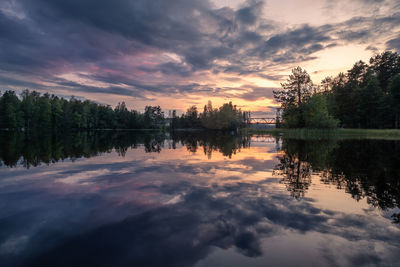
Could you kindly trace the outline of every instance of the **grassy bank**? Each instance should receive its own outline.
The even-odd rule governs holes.
[[[396,140],[400,140],[400,129],[344,129],[342,128],[334,129],[278,129],[274,128],[270,129],[253,129],[249,128],[243,130],[249,134],[268,134],[276,136],[283,136],[287,138],[302,139],[325,139],[329,138],[344,139],[379,139]]]

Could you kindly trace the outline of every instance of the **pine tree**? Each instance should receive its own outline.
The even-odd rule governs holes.
[[[394,117],[394,127],[399,129],[400,125],[400,74],[397,74],[393,79],[389,86],[389,91],[391,95],[392,101],[391,110],[393,111]]]

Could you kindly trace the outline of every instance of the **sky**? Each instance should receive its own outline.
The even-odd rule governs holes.
[[[24,89],[36,90],[64,97],[72,96],[114,106],[123,100],[130,109],[143,110],[146,105],[159,105],[166,111],[174,109],[181,113],[194,104],[200,109],[211,99],[214,106],[230,101],[244,110],[250,110],[258,114],[273,114],[277,104],[273,99],[272,91],[278,88],[294,67],[300,66],[310,73],[314,83],[318,84],[326,76],[335,75],[350,68],[358,60],[368,61],[370,57],[385,50],[400,51],[400,2],[396,0],[268,0],[264,1],[254,0],[113,0],[0,0],[0,91],[13,90],[20,92]]]

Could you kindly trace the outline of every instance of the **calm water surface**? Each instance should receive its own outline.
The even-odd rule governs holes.
[[[303,266],[400,266],[400,142],[376,140],[298,140],[259,136],[246,137],[200,133],[180,133],[176,135],[104,132],[106,133],[83,133],[61,137],[46,135],[28,136],[12,133],[0,133],[0,266],[32,265],[43,266]]]

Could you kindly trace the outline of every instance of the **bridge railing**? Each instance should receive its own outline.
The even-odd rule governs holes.
[[[276,118],[268,117],[258,117],[256,118],[250,118],[249,121],[251,124],[276,124]]]

